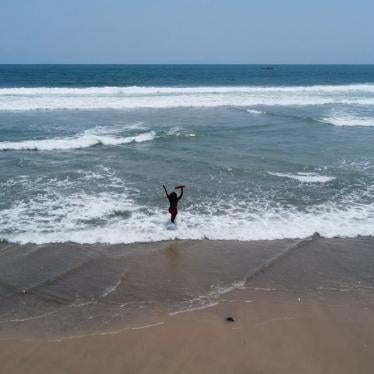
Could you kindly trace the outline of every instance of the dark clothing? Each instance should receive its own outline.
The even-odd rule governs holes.
[[[171,215],[171,221],[173,224],[178,213],[177,207],[171,207],[169,208],[169,212]]]
[[[171,215],[171,221],[173,224],[178,213],[177,206],[178,208],[178,198],[176,193],[174,192],[169,195],[168,196],[169,204],[170,202],[169,212]]]
[[[168,199],[170,204],[169,208],[169,212],[171,215],[171,222],[174,223],[175,223],[175,219],[178,213],[178,202],[181,198],[183,194],[183,188],[181,189],[181,193],[179,197],[177,195],[175,192],[168,194],[166,188],[164,187],[166,195]]]

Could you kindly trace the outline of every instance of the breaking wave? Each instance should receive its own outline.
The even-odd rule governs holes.
[[[265,114],[267,113],[259,110],[251,109],[247,109],[247,113],[259,115],[261,114]]]
[[[85,148],[101,144],[107,146],[112,146],[126,144],[134,142],[142,142],[154,140],[157,134],[153,131],[147,132],[138,135],[125,137],[119,137],[94,134],[87,131],[75,137],[57,138],[37,140],[29,140],[14,142],[0,142],[0,151],[19,150],[36,150],[40,151],[63,150],[69,150]]]
[[[167,229],[168,214],[156,209],[151,214],[142,212],[141,207],[132,206],[130,218],[122,221],[113,219],[100,226],[89,226],[74,229],[73,217],[68,215],[63,221],[68,225],[64,227],[45,227],[45,216],[36,216],[27,231],[20,227],[22,220],[14,221],[21,231],[1,235],[3,239],[23,243],[31,242],[39,244],[55,242],[102,243],[125,243],[150,242],[179,239],[243,240],[270,240],[288,238],[305,238],[318,231],[323,237],[355,237],[359,235],[374,236],[374,205],[354,205],[347,207],[340,207],[332,203],[325,206],[316,206],[304,212],[292,209],[273,210],[269,209],[262,212],[251,213],[246,211],[223,215],[198,214],[189,210],[182,212],[179,217],[176,231]],[[97,198],[86,198],[85,202],[92,205],[91,210],[98,211],[93,206],[99,203],[102,197]],[[2,212],[9,217],[10,212]],[[22,207],[13,207],[17,209]]]
[[[365,116],[343,115],[332,115],[322,119],[321,121],[328,123],[335,126],[364,127],[374,127],[374,117]]]
[[[69,109],[74,110],[109,109],[161,108],[184,107],[250,106],[261,105],[320,105],[329,104],[374,105],[374,84],[353,84],[351,85],[342,85],[290,86],[286,87],[278,86],[269,87],[251,86],[186,87],[99,87],[77,88],[46,87],[26,88],[0,88],[0,111],[54,110]]]
[[[67,180],[46,180],[42,178],[33,182],[29,178],[12,181],[29,190],[28,199],[15,201],[8,209],[3,209],[0,218],[0,238],[10,241],[23,243],[32,242],[38,244],[56,242],[101,243],[125,243],[146,242],[179,239],[256,240],[268,240],[288,238],[305,238],[317,232],[326,237],[355,237],[359,235],[374,236],[374,204],[370,202],[366,203],[361,199],[368,194],[372,195],[373,190],[347,196],[342,201],[332,201],[301,208],[288,204],[284,206],[260,199],[238,200],[233,197],[227,199],[201,202],[197,208],[194,204],[185,204],[178,217],[176,230],[168,230],[167,225],[169,218],[166,208],[156,206],[152,207],[141,205],[136,198],[138,192],[126,187],[123,180],[105,168],[100,174],[84,172],[78,181]],[[79,186],[86,186],[88,181],[92,185],[115,189],[101,192],[86,191]],[[42,184],[45,194],[33,194],[33,191],[39,191]],[[71,187],[75,187],[76,192],[71,192]]]
[[[337,178],[330,176],[325,176],[314,173],[310,173],[300,172],[296,174],[288,173],[270,172],[266,172],[270,175],[271,175],[284,178],[288,178],[296,180],[303,183],[327,183]]]

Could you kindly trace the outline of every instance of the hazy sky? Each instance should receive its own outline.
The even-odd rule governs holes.
[[[0,63],[374,63],[374,0],[132,0],[0,0]]]

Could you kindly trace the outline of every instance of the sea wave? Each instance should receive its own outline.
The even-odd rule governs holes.
[[[290,173],[286,173],[272,172],[268,171],[267,173],[270,175],[279,177],[284,178],[288,178],[296,180],[303,183],[326,183],[336,179],[335,177],[331,176],[325,176],[314,173],[311,173],[299,172],[295,174]]]
[[[125,94],[131,95],[136,94],[165,94],[196,93],[209,93],[254,92],[258,93],[263,92],[319,92],[344,92],[348,93],[355,92],[361,92],[374,93],[374,84],[365,84],[331,85],[295,86],[196,86],[192,87],[136,86],[122,86],[88,87],[84,88],[50,87],[37,87],[27,88],[23,87],[15,88],[0,88],[0,96],[17,95],[74,95],[81,96],[82,94],[91,95],[104,94],[108,95]]]
[[[166,133],[166,135],[171,136],[181,137],[179,136],[187,137],[195,137],[196,135],[196,134],[185,129],[180,127],[172,127],[174,128],[170,128]]]
[[[247,109],[247,111],[246,109],[247,113],[259,115],[262,114],[266,114],[266,112],[258,110],[252,109]]]
[[[374,127],[374,117],[349,115],[345,114],[340,115],[336,114],[338,115],[332,115],[325,117],[321,119],[321,122],[325,122],[335,126],[364,127]]]
[[[329,104],[374,105],[374,84],[353,84],[346,85],[292,86],[285,87],[281,86],[266,87],[254,86],[178,87],[98,87],[76,88],[48,87],[22,88],[0,88],[0,111],[54,110],[68,109],[66,110],[117,109],[154,108],[190,107],[244,106],[269,105],[320,105]]]
[[[36,196],[26,202],[15,203],[8,209],[3,210],[0,219],[0,238],[13,242],[25,243],[30,242],[38,244],[56,242],[101,243],[123,243],[150,242],[179,239],[246,240],[270,240],[288,238],[305,238],[317,232],[326,237],[355,237],[359,235],[374,236],[374,203],[364,204],[358,197],[351,197],[339,202],[329,202],[300,209],[289,205],[283,206],[255,201],[239,202],[234,199],[214,204],[210,201],[201,203],[199,209],[196,205],[185,206],[178,216],[176,230],[169,230],[167,225],[169,218],[167,211],[158,207],[146,207],[136,202],[130,192],[116,193],[110,192],[92,193],[82,191],[68,195],[61,193],[49,194],[48,200],[41,196]],[[118,210],[127,211],[126,215],[115,214]]]
[[[204,214],[194,214],[188,211],[180,213],[176,230],[167,230],[168,215],[156,210],[150,215],[143,214],[139,211],[134,213],[127,221],[109,223],[105,225],[75,229],[71,226],[63,230],[57,230],[51,227],[48,231],[42,230],[41,222],[37,222],[31,230],[21,232],[0,234],[3,239],[14,242],[26,243],[30,242],[39,244],[55,242],[100,243],[122,243],[153,242],[166,240],[183,239],[240,240],[244,241],[259,240],[271,240],[287,238],[305,238],[318,231],[322,236],[329,238],[338,236],[343,237],[374,236],[374,205],[362,206],[358,205],[340,209],[332,204],[325,207],[317,207],[306,212],[286,211],[266,211],[256,217],[243,215],[212,216]]]
[[[36,150],[40,151],[63,150],[69,150],[85,148],[101,144],[107,146],[112,146],[126,144],[134,142],[142,142],[154,140],[157,134],[153,131],[149,131],[133,136],[122,137],[118,136],[100,135],[86,132],[74,137],[56,138],[37,140],[28,140],[13,142],[0,142],[0,151],[19,150]]]

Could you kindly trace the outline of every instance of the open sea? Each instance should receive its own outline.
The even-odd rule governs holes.
[[[14,242],[39,244],[57,242],[96,243],[129,243],[181,239],[268,240],[286,238],[305,238],[316,232],[325,237],[350,237],[374,235],[374,65],[101,65],[0,65],[0,238]],[[168,204],[162,189],[162,183],[170,190],[181,183],[187,186],[180,206],[176,230],[168,230]]]

